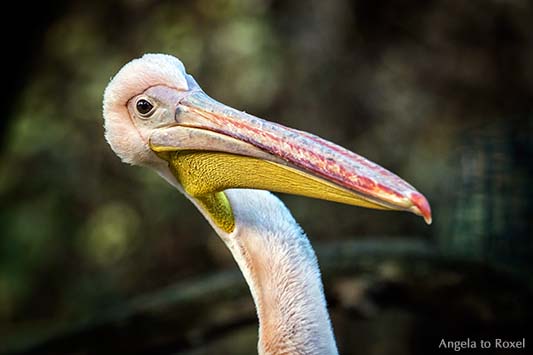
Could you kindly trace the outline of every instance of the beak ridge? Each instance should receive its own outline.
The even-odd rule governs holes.
[[[177,105],[176,116],[177,125],[167,128],[151,137],[151,148],[156,152],[186,150],[215,151],[233,154],[245,157],[252,157],[286,166],[330,185],[337,185],[344,195],[347,191],[357,197],[351,204],[374,208],[410,211],[423,217],[427,223],[431,224],[431,210],[427,199],[409,184],[391,172],[359,155],[317,136],[267,121],[229,107],[214,100],[200,90],[193,90],[183,97]],[[263,182],[253,185],[223,186],[227,188],[236,187],[263,188],[268,187]],[[305,181],[301,180],[283,188],[282,192],[291,192],[291,185]],[[345,203],[346,199],[324,198]],[[322,198],[317,194],[308,194],[303,195]],[[293,191],[302,191],[298,187]],[[240,175],[248,172],[241,171]]]

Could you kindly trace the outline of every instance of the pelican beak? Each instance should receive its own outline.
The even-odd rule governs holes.
[[[229,233],[235,228],[230,204],[223,191],[232,188],[253,188],[305,196],[376,209],[409,211],[423,217],[427,223],[431,224],[431,210],[426,198],[408,183],[382,167],[350,151],[314,135],[264,120],[219,103],[208,96],[198,86],[193,90],[186,92],[176,104],[175,125],[155,129],[150,138],[151,149],[162,159],[167,161],[172,172],[187,194],[193,198],[215,225]]]

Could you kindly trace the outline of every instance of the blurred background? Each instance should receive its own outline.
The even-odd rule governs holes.
[[[37,5],[13,4],[2,13],[16,20],[4,32],[3,108],[0,141],[0,353],[38,353],[255,354],[258,328],[250,295],[228,251],[193,206],[150,170],[123,165],[104,141],[101,110],[103,90],[111,78],[125,63],[149,51],[175,54],[212,98],[266,119],[320,135],[362,155],[399,174],[427,196],[434,210],[431,227],[412,214],[370,210],[292,196],[281,196],[308,235],[318,254],[339,349],[344,354],[424,354],[447,351],[437,348],[440,340],[523,339],[533,319],[532,163],[533,135],[533,5],[528,0],[328,1],[312,0],[86,1],[76,0]],[[482,354],[521,353],[491,348]],[[525,342],[531,352],[532,337]]]

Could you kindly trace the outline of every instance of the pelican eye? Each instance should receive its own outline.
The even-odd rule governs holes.
[[[145,116],[145,117],[151,115],[152,112],[154,107],[152,103],[145,99],[141,99],[136,102],[136,109],[140,115]]]

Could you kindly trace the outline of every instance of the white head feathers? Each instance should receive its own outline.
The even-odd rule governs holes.
[[[112,149],[124,162],[132,164],[141,164],[150,160],[152,154],[146,142],[141,139],[128,113],[127,106],[130,99],[142,93],[150,87],[162,85],[182,90],[188,90],[185,69],[181,61],[172,56],[163,54],[146,54],[142,57],[131,61],[122,67],[120,71],[113,77],[104,92],[103,109],[105,136]]]

